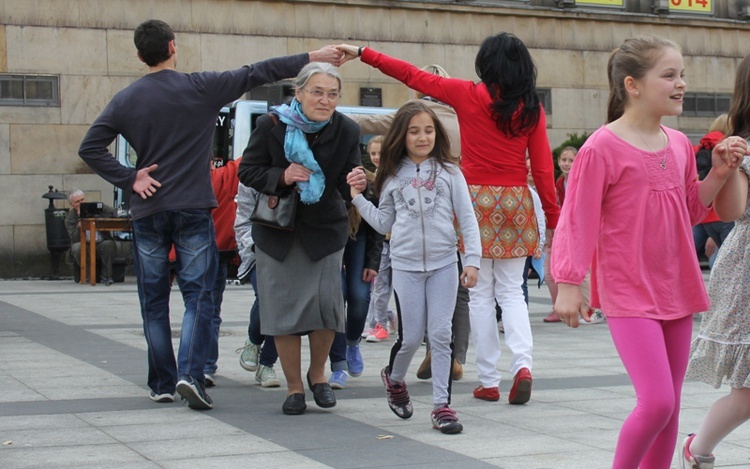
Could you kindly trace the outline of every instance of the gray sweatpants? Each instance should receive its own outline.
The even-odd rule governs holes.
[[[458,285],[457,266],[455,262],[440,269],[427,272],[418,272],[393,269],[393,284],[397,299],[397,312],[401,325],[402,334],[395,343],[391,351],[390,362],[390,379],[396,382],[404,382],[406,374],[415,353],[420,348],[426,327],[431,347],[431,364],[434,404],[450,404],[450,383],[452,364],[452,321],[456,299],[456,293]]]

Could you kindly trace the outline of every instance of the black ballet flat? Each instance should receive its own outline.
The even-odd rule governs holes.
[[[333,391],[328,382],[313,384],[308,371],[307,378],[308,384],[313,393],[315,403],[322,408],[330,408],[336,406],[336,399]]]
[[[305,413],[307,407],[305,403],[305,397],[304,393],[295,393],[290,395],[289,395],[282,406],[282,410],[285,415],[301,415]]]

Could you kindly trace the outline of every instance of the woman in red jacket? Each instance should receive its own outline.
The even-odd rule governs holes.
[[[547,221],[549,243],[559,215],[554,185],[553,164],[546,128],[545,114],[536,92],[536,68],[526,46],[512,34],[503,33],[484,39],[475,60],[475,69],[482,82],[441,77],[366,47],[344,45],[336,46],[350,60],[356,57],[412,88],[453,107],[458,117],[462,145],[461,165],[478,219],[482,241],[482,258],[477,286],[470,290],[470,314],[472,334],[476,348],[478,374],[481,385],[473,391],[476,398],[495,401],[499,399],[500,374],[495,367],[501,353],[495,315],[495,299],[502,308],[506,343],[513,354],[510,369],[515,378],[507,399],[513,404],[525,404],[531,395],[532,337],[528,314],[521,287],[526,257],[534,253],[539,241],[532,197],[527,185],[526,154],[530,158],[532,175],[538,189]]]

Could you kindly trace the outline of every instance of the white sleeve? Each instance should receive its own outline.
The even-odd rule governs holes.
[[[529,186],[532,196],[534,207],[534,211],[538,222],[539,236],[541,245],[544,245],[546,241],[546,225],[545,216],[542,207],[541,200],[538,194],[535,189]]]

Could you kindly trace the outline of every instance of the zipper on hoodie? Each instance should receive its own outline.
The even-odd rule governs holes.
[[[422,184],[420,182],[420,164],[416,163],[417,184],[417,188],[419,204],[422,239],[423,263],[423,268],[425,272],[427,271],[426,262],[426,246],[425,227],[421,193]]]

